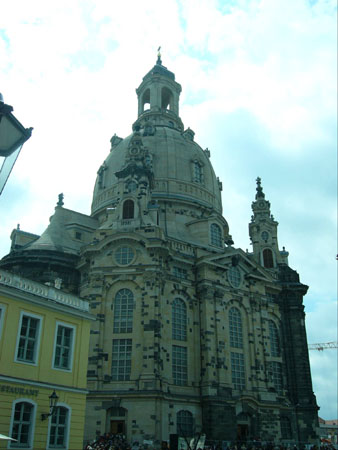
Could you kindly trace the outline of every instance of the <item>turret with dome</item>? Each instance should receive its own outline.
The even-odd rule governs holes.
[[[259,436],[267,441],[316,443],[317,407],[312,387],[306,340],[303,299],[308,287],[300,283],[298,274],[288,266],[287,252],[278,248],[277,223],[271,214],[269,203],[258,178],[249,233],[253,246],[252,254],[234,247],[226,219],[222,215],[221,184],[212,167],[209,150],[203,150],[194,140],[194,131],[185,128],[179,115],[179,96],[182,88],[175,80],[175,75],[164,66],[160,54],[155,65],[145,76],[137,89],[138,117],[132,127],[132,134],[124,139],[113,135],[109,154],[98,170],[90,216],[66,209],[61,195],[49,225],[41,237],[15,229],[12,234],[12,250],[0,263],[3,268],[78,294],[90,302],[91,311],[98,318],[92,325],[87,377],[86,441],[106,432],[123,433],[130,442],[151,442],[155,448],[178,435],[186,439],[205,433],[209,441],[251,441]]]

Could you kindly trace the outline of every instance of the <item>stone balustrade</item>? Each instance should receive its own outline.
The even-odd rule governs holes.
[[[78,297],[64,292],[51,286],[46,285],[24,278],[19,275],[2,270],[0,270],[0,285],[12,287],[21,291],[30,293],[31,294],[48,299],[61,304],[70,306],[82,311],[89,312],[89,302],[82,300]]]

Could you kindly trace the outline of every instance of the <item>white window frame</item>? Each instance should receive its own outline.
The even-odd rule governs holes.
[[[243,353],[237,352],[231,352],[230,356],[231,366],[231,378],[234,389],[239,390],[244,390],[246,387],[246,378],[245,361],[245,357]]]
[[[7,449],[20,449],[22,448],[26,450],[33,450],[34,446],[35,425],[36,419],[37,403],[32,400],[28,398],[20,398],[13,401],[12,406],[11,418],[10,422],[9,435],[12,436],[13,427],[14,421],[14,416],[16,404],[24,402],[31,404],[33,408],[32,411],[32,416],[30,421],[29,438],[29,445],[27,446],[21,445],[14,441],[9,441],[7,445]]]
[[[132,339],[128,338],[122,338],[118,339],[112,339],[112,354],[111,375],[113,381],[130,381],[132,367]]]
[[[50,446],[50,436],[52,424],[52,417],[53,416],[49,417],[48,426],[47,440],[46,445],[46,449],[68,449],[69,447],[70,428],[71,420],[72,409],[71,408],[68,404],[62,402],[58,402],[57,407],[62,407],[67,409],[68,410],[67,417],[66,426],[65,445],[61,447],[59,446]]]
[[[217,223],[213,222],[209,224],[210,241],[210,245],[211,245],[218,248],[222,248],[223,244],[223,238],[222,227]]]
[[[3,327],[4,321],[4,317],[6,313],[6,305],[0,303],[0,339],[1,339]]]
[[[188,386],[188,351],[187,347],[176,345],[172,345],[172,371],[173,383],[177,386]]]
[[[16,347],[15,350],[15,357],[14,361],[18,363],[31,365],[38,366],[39,353],[41,338],[43,322],[43,317],[39,315],[29,312],[25,311],[21,311],[17,335]],[[24,316],[30,317],[39,320],[39,323],[34,351],[34,361],[29,361],[18,359],[18,352],[21,334],[22,322]]]
[[[173,301],[172,306],[172,339],[180,341],[187,341],[187,310],[186,303],[180,298],[176,297]]]
[[[76,332],[76,327],[73,325],[64,322],[58,321],[56,321],[56,324],[54,338],[53,352],[52,363],[52,367],[53,369],[65,372],[71,372],[73,367],[73,361],[75,344]],[[72,329],[71,349],[70,350],[69,363],[68,368],[59,367],[55,366],[55,361],[57,342],[57,338],[58,328],[61,327]]]
[[[192,162],[191,171],[192,169],[192,182],[200,185],[204,185],[204,164],[198,159],[193,159]],[[198,165],[198,174],[196,168]],[[196,177],[197,174],[198,176]]]

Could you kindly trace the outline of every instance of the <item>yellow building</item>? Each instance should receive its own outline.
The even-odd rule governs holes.
[[[8,449],[32,449],[36,450],[58,448],[73,450],[81,450],[83,441],[85,404],[86,400],[86,380],[90,327],[93,316],[89,314],[89,307],[88,303],[73,295],[63,292],[56,288],[32,281],[0,269],[0,396],[1,400],[0,415],[0,433],[17,439],[8,443]],[[52,411],[48,399],[55,390],[58,399],[52,415],[47,415]]]

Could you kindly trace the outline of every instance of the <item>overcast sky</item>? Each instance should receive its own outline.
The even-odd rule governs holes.
[[[236,247],[250,250],[248,229],[255,192],[255,178],[260,175],[266,197],[271,203],[272,214],[279,223],[279,244],[290,252],[289,265],[300,273],[302,283],[310,286],[305,302],[308,343],[337,342],[336,258],[337,234],[336,221],[337,198],[336,31],[337,9],[335,0],[149,0],[145,1],[89,0],[11,0],[0,12],[0,90],[6,102],[14,107],[14,113],[25,127],[35,127],[31,139],[25,144],[0,200],[0,258],[9,252],[11,231],[19,223],[22,230],[40,234],[46,228],[60,192],[65,194],[65,207],[88,214],[97,170],[109,152],[111,136],[115,133],[123,138],[129,135],[137,114],[136,88],[156,61],[157,47],[162,45],[162,63],[176,74],[176,79],[182,86],[180,114],[185,126],[195,130],[195,140],[204,148],[208,147],[216,173],[223,183],[223,207]],[[310,352],[313,382],[322,418],[337,419],[337,349]]]

